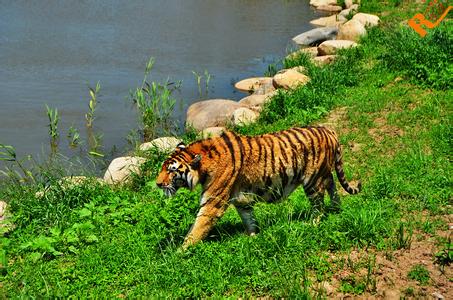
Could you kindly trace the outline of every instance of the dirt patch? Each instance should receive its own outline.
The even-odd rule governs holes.
[[[348,111],[348,107],[338,107],[330,112],[323,122],[317,123],[314,125],[320,126],[324,126],[330,128],[334,130],[339,134],[343,134],[347,133],[348,128],[347,130],[346,122],[348,121],[348,117],[347,115]]]
[[[354,250],[348,254],[340,255],[332,253],[330,257],[333,265],[337,267],[330,282],[322,282],[313,286],[317,293],[322,293],[329,298],[341,299],[357,297],[357,295],[347,291],[355,287],[364,292],[360,294],[360,298],[371,299],[390,299],[411,298],[418,299],[422,298],[435,299],[442,296],[446,299],[453,299],[453,269],[447,265],[443,267],[436,263],[435,255],[441,250],[436,237],[444,237],[451,238],[452,230],[449,225],[445,230],[439,230],[434,236],[420,232],[414,232],[411,244],[408,249],[402,249],[393,251],[359,250]],[[427,283],[421,283],[416,280],[409,278],[408,274],[416,266],[420,266],[429,272],[429,279]],[[453,214],[439,217],[448,224],[453,223]]]
[[[376,127],[368,129],[368,133],[377,143],[381,143],[385,137],[390,137],[394,138],[396,137],[400,137],[404,135],[404,131],[400,128],[396,126],[388,125],[387,122],[386,118],[382,116],[381,116],[374,119],[374,123]]]

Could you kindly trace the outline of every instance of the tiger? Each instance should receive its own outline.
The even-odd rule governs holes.
[[[351,194],[358,194],[362,188],[360,180],[355,187],[351,186],[345,178],[342,159],[342,150],[336,132],[325,127],[308,127],[293,128],[277,132],[254,136],[243,136],[230,131],[225,131],[219,136],[205,139],[186,145],[182,143],[176,146],[176,150],[166,159],[156,180],[156,184],[168,196],[173,196],[179,188],[193,189],[197,184],[201,184],[202,190],[198,212],[194,223],[185,238],[182,247],[184,249],[203,240],[216,223],[223,215],[230,204],[236,208],[247,233],[252,236],[258,233],[258,225],[254,215],[253,204],[258,201],[273,202],[285,198],[301,184],[314,209],[322,209],[326,189],[334,207],[341,207],[332,172],[334,168],[338,179],[344,190]]]

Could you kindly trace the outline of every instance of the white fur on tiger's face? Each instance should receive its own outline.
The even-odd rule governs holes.
[[[254,234],[259,230],[253,215],[253,201],[274,202],[286,197],[299,186],[303,187],[313,206],[322,209],[326,190],[333,204],[339,206],[339,198],[336,191],[333,175],[334,170],[342,187],[351,195],[360,192],[360,183],[355,187],[351,187],[345,178],[342,163],[341,148],[335,131],[322,127],[307,127],[305,128],[293,128],[283,131],[253,137],[241,136],[231,132],[225,132],[222,136],[198,141],[187,146],[179,145],[173,154],[164,162],[156,183],[169,196],[174,195],[179,188],[184,187],[191,189],[200,182],[203,188],[200,203],[201,207],[194,225],[186,237],[183,247],[196,243],[205,237],[218,219],[222,216],[229,204],[233,204],[237,209],[249,234]]]

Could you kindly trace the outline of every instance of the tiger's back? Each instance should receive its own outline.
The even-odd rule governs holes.
[[[193,227],[187,236],[184,245],[192,244],[204,238],[217,219],[221,217],[229,204],[235,205],[249,234],[257,233],[258,227],[253,216],[253,202],[262,200],[272,202],[288,196],[297,186],[302,186],[314,207],[322,208],[325,190],[329,193],[332,203],[339,205],[339,198],[336,191],[332,173],[335,168],[339,180],[344,189],[352,194],[359,192],[360,186],[353,189],[345,179],[342,165],[341,148],[335,131],[322,127],[307,127],[305,128],[293,128],[278,132],[253,137],[241,136],[231,132],[225,132],[222,136],[203,140],[177,150],[164,164],[157,180],[158,185],[163,186],[165,181],[170,181],[171,169],[178,169],[179,181],[191,188],[198,183],[202,184],[203,188],[200,204],[201,208]]]

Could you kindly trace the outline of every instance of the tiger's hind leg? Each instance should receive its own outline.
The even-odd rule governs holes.
[[[333,211],[337,211],[340,210],[341,202],[340,198],[337,192],[335,183],[332,172],[330,173],[326,179],[325,183],[331,202],[331,207]]]
[[[243,206],[239,205],[235,205],[236,209],[239,214],[244,225],[248,235],[252,236],[256,235],[259,231],[258,225],[254,216],[253,206],[249,205],[245,205]]]
[[[324,206],[324,201],[325,189],[323,185],[319,185],[317,186],[312,188],[308,190],[305,190],[305,192],[310,201],[312,205],[311,212],[312,210],[312,216],[314,217],[318,217],[323,214]]]

